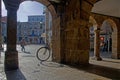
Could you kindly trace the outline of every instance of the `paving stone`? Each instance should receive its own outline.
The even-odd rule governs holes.
[[[5,73],[4,70],[4,64],[3,66],[4,60],[4,52],[2,52],[2,59],[1,57],[2,64],[0,64],[0,80],[120,80],[120,77],[118,76],[115,76],[117,72],[118,75],[120,74],[120,71],[115,71],[120,69],[118,66],[120,66],[120,61],[108,58],[106,59],[105,57],[103,61],[100,61],[90,60],[90,66],[86,66],[84,67],[82,66],[78,67],[70,66],[62,64],[56,63],[49,61],[41,63],[40,62],[36,57],[35,55],[36,51],[40,46],[36,45],[29,45],[27,46],[26,47],[26,51],[30,53],[25,53],[20,51],[20,46],[17,47],[19,54],[19,69],[14,71],[9,71]],[[109,73],[111,72],[100,72],[104,70],[104,71],[111,70],[113,73],[113,77],[109,76]]]

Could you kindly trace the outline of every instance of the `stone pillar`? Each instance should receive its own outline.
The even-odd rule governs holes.
[[[49,27],[49,12],[47,8],[46,11],[46,17],[45,30],[46,36],[45,43],[49,43],[49,30],[50,32]]]
[[[1,30],[1,0],[0,1],[0,32]],[[1,35],[0,36],[0,49],[2,47],[1,42]],[[1,57],[1,51],[0,53],[0,59]],[[1,32],[0,33],[1,34]]]
[[[95,31],[94,44],[94,58],[92,59],[98,60],[102,60],[102,58],[100,56],[100,28],[96,29]]]
[[[9,71],[7,70],[13,70],[18,69],[19,65],[18,60],[18,53],[16,49],[16,42],[17,36],[16,38],[17,30],[17,10],[19,6],[20,1],[18,0],[9,0],[11,1],[7,0],[4,0],[5,6],[7,10],[7,49],[5,53],[5,62],[4,60],[5,70]]]
[[[1,11],[2,13],[1,8],[3,6],[0,5],[0,46],[0,50],[3,50],[2,45],[2,35],[1,31],[2,27],[1,25],[2,21],[1,22],[2,16],[2,15]],[[1,5],[1,0],[0,1],[0,3]]]

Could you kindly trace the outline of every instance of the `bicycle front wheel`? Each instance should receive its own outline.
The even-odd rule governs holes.
[[[50,56],[50,52],[48,48],[46,47],[42,47],[37,50],[37,54],[36,55],[38,60],[43,61],[44,61],[48,60]]]

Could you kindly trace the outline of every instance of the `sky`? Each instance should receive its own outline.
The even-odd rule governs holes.
[[[17,21],[23,22],[27,22],[29,14],[30,15],[43,15],[43,11],[44,5],[41,4],[41,3],[34,1],[25,1],[21,3],[17,12]],[[5,8],[3,1],[2,3],[2,16],[7,16],[7,12]]]

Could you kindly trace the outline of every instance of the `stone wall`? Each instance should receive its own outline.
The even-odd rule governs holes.
[[[72,64],[88,64],[89,62],[89,46],[90,48],[89,33],[88,22],[90,11],[92,7],[91,3],[87,2],[89,1],[79,0],[71,0],[71,2],[69,2],[65,9],[65,13],[63,17],[65,18],[65,20],[63,24],[64,24],[64,29],[63,33],[64,33],[63,41],[62,45],[63,45],[61,48],[62,51],[61,52],[62,58],[63,56],[62,61],[63,63]]]
[[[53,61],[60,62],[61,62],[60,48],[61,47],[60,42],[60,17],[55,17],[57,18],[53,18],[53,22],[52,31],[52,52],[53,56],[52,54],[53,58]]]

